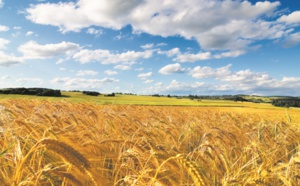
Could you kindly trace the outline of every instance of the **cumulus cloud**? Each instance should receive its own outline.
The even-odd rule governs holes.
[[[80,0],[76,2],[42,3],[33,5],[26,10],[27,14],[26,18],[35,23],[40,24],[57,26],[63,32],[74,31],[78,32],[83,28],[87,28],[93,25],[120,30],[127,25],[131,25],[135,33],[145,32],[146,33],[165,37],[178,35],[187,39],[196,39],[203,50],[243,50],[258,40],[277,38],[284,36],[286,31],[286,27],[276,22],[270,22],[267,18],[276,14],[276,10],[280,5],[279,1],[271,2],[267,1],[252,3],[248,1],[236,1],[230,0],[222,1],[200,0],[175,0],[171,1],[165,0],[149,0],[141,1],[137,0],[127,1],[117,0],[113,1],[107,0],[100,0],[96,1],[88,0]],[[282,16],[278,22],[299,22],[298,13],[297,11],[287,16]],[[146,49],[153,46],[145,45]],[[194,56],[197,60],[201,56]]]
[[[189,53],[191,52],[182,53],[179,48],[173,48],[173,49],[166,51],[158,50],[157,53],[160,54],[166,55],[168,57],[174,57],[173,60],[173,61],[184,62],[194,62],[212,59],[218,59],[232,57],[237,57],[247,52],[244,50],[238,50],[224,51],[213,55],[211,52],[207,52]]]
[[[98,37],[103,34],[103,30],[99,29],[92,28],[88,28],[86,32],[87,33],[92,35],[96,35],[94,36]]]
[[[84,49],[74,54],[73,58],[81,63],[87,63],[95,61],[99,62],[102,64],[109,64],[126,63],[130,63],[140,59],[146,59],[150,58],[153,54],[153,50],[148,50],[141,52],[132,51],[128,51],[121,53],[112,53],[108,50],[103,50],[99,49],[95,50],[90,50]]]
[[[237,57],[245,53],[245,51],[243,50],[237,50],[235,51],[223,52],[219,54],[214,55],[214,58],[218,59],[222,58],[233,57]]]
[[[141,67],[142,68],[137,68],[133,70],[137,71],[143,71],[145,69]]]
[[[4,49],[5,48],[5,44],[6,46],[9,42],[10,44],[10,41],[6,39],[2,38],[0,38],[0,49]]]
[[[164,54],[169,57],[172,57],[176,55],[180,54],[180,49],[178,48],[173,48],[173,49],[166,51],[160,51],[159,49],[158,54]]]
[[[208,77],[217,78],[222,78],[230,74],[231,73],[229,69],[231,66],[231,64],[229,64],[229,65],[215,69],[206,66],[202,67],[198,66],[192,69],[189,73],[192,77],[199,79],[204,78],[210,78]]]
[[[125,70],[129,70],[132,68],[130,66],[126,65],[117,65],[113,67],[114,69]]]
[[[149,44],[141,45],[141,48],[146,49],[144,50],[149,49],[156,47],[168,46],[167,45],[166,43],[156,43],[158,44],[151,43],[147,43]]]
[[[9,30],[9,27],[3,25],[0,25],[0,32],[7,31]],[[0,8],[1,8],[1,4],[0,4]],[[1,3],[1,2],[0,2]]]
[[[98,74],[98,72],[97,71],[89,70],[79,70],[77,74],[77,76],[94,76]]]
[[[163,67],[159,70],[159,73],[166,75],[176,73],[182,73],[186,71],[186,69],[182,67],[181,66],[179,63],[174,63],[176,64],[170,64]]]
[[[16,83],[18,83],[22,85],[22,86],[26,84],[37,84],[41,85],[44,84],[44,80],[40,78],[20,78],[16,80]]]
[[[292,12],[292,13],[288,15],[284,15],[279,18],[278,21],[287,23],[288,24],[300,23],[300,11],[296,11]]]
[[[41,45],[34,41],[30,41],[22,45],[17,50],[23,54],[25,59],[43,59],[55,57],[63,55],[70,55],[80,48],[81,47],[77,44],[70,42],[66,42],[64,41],[60,43],[54,44],[49,44]]]
[[[0,79],[3,80],[7,80],[12,79],[12,77],[8,75],[4,75],[6,76],[2,76]]]
[[[247,69],[248,70],[243,70],[236,72],[232,72],[228,75],[227,76],[217,77],[220,81],[227,82],[229,82],[239,87],[240,89],[245,90],[252,90],[256,88],[254,87],[268,87],[276,84],[277,81],[273,78],[268,75],[270,74],[264,73],[252,72],[251,70]]]
[[[146,49],[150,49],[154,47],[154,44],[153,43],[149,43],[149,44],[142,45],[141,48]]]
[[[191,92],[198,93],[202,92],[206,92],[209,90],[209,86],[202,82],[189,83],[183,82],[178,82],[177,80],[173,80],[167,85],[162,85],[164,84],[160,82],[160,83],[155,84],[155,86],[152,86],[147,89],[147,92],[158,93],[169,93],[178,95],[183,94],[190,94]]]
[[[137,74],[139,75],[137,77],[143,80],[148,80],[146,79],[153,76],[153,73],[152,72],[148,72],[148,73]]]
[[[223,77],[216,77],[220,82],[211,83],[199,82],[180,82],[176,80],[171,81],[169,84],[165,85],[162,83],[158,83],[153,86],[150,86],[145,92],[157,93],[162,94],[170,93],[179,95],[182,94],[184,95],[192,93],[195,94],[240,94],[242,93],[247,94],[252,94],[254,93],[262,95],[270,95],[270,91],[274,95],[297,95],[300,90],[300,77],[284,77],[281,79],[276,79],[272,77],[265,73],[253,72],[249,70],[244,71],[232,72],[223,79]]]
[[[144,84],[148,84],[153,82],[155,80],[149,79],[148,79],[144,81]]]
[[[26,34],[26,36],[31,36],[35,33],[32,31],[28,31]]]
[[[111,76],[113,75],[117,75],[119,73],[116,71],[110,70],[106,70],[104,73]]]
[[[70,2],[63,3],[61,2],[56,4],[54,3],[43,3],[32,6],[26,10],[28,15],[25,17],[35,23],[46,25],[51,25],[59,27],[62,32],[73,31],[79,31],[83,28],[88,27],[92,25],[96,25],[109,28],[117,29],[121,29],[127,21],[131,10],[135,7],[142,3],[142,1],[136,0],[129,1],[117,0],[113,1],[107,0],[94,1],[90,0],[80,0],[76,3]],[[56,16],[52,16],[54,11]]]
[[[64,87],[72,89],[98,89],[105,85],[115,83],[119,81],[120,80],[112,78],[94,79],[76,78],[72,78],[67,77],[63,78],[56,78],[52,80],[51,81],[52,84],[57,85],[61,85]]]
[[[207,60],[212,58],[212,54],[209,52],[200,52],[196,54],[186,53],[177,55],[177,57],[173,59],[174,61],[185,62],[193,62],[198,61]]]
[[[22,63],[23,62],[22,58],[14,56],[15,55],[8,55],[1,51],[0,52],[0,66],[6,66],[6,67]]]
[[[288,36],[285,40],[283,44],[284,47],[292,47],[300,43],[300,32],[296,33],[295,33]]]

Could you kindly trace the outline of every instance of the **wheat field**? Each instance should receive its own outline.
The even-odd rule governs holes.
[[[98,105],[90,103],[75,103],[64,101],[30,100],[13,99],[0,101],[0,185],[64,185],[88,185],[120,186],[124,185],[147,186],[159,186],[246,185],[300,185],[300,133],[299,129],[300,119],[299,110],[232,108],[210,108],[188,107],[109,105]]]

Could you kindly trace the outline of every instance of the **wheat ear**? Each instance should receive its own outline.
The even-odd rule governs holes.
[[[189,174],[192,178],[196,186],[202,186],[206,185],[203,179],[202,178],[201,174],[197,167],[196,163],[187,159],[182,154],[178,154],[176,160],[186,169],[187,169]]]
[[[61,142],[55,139],[44,139],[39,142],[41,145],[45,145],[46,148],[53,151],[61,156],[67,161],[75,166],[79,168],[83,168],[82,167],[86,169],[90,168],[89,161],[79,152],[69,145],[63,142]]]
[[[192,178],[195,184],[195,186],[204,186],[206,185],[203,179],[202,178],[201,174],[198,169],[196,164],[195,163],[191,161],[186,159],[182,154],[177,154],[179,155],[173,156],[171,157],[166,160],[160,165],[156,171],[155,175],[152,179],[152,185],[155,183],[157,176],[160,170],[164,164],[173,159],[174,159],[186,169],[187,169],[189,174]]]

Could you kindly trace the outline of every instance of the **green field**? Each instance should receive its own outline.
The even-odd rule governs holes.
[[[186,106],[209,107],[227,107],[250,108],[275,109],[283,109],[279,107],[275,107],[269,103],[263,103],[241,102],[236,102],[229,100],[193,100],[186,98],[181,98],[179,99],[175,97],[171,98],[165,97],[158,97],[139,95],[131,95],[117,94],[113,97],[108,97],[103,95],[95,96],[91,96],[82,94],[82,92],[62,92],[63,97],[44,97],[40,96],[18,95],[8,95],[0,94],[0,99],[33,99],[44,100],[59,101],[64,100],[77,103],[81,102],[94,103],[102,105],[134,105],[157,106]]]

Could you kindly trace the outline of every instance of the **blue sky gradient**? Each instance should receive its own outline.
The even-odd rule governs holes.
[[[129,1],[119,0],[70,0],[66,1],[28,0],[0,0],[0,88],[15,87],[42,87],[66,90],[93,90],[105,93],[116,92],[143,94],[185,94],[212,95],[235,94],[277,95],[300,96],[300,1],[296,0],[277,1],[205,0],[133,0]]]

